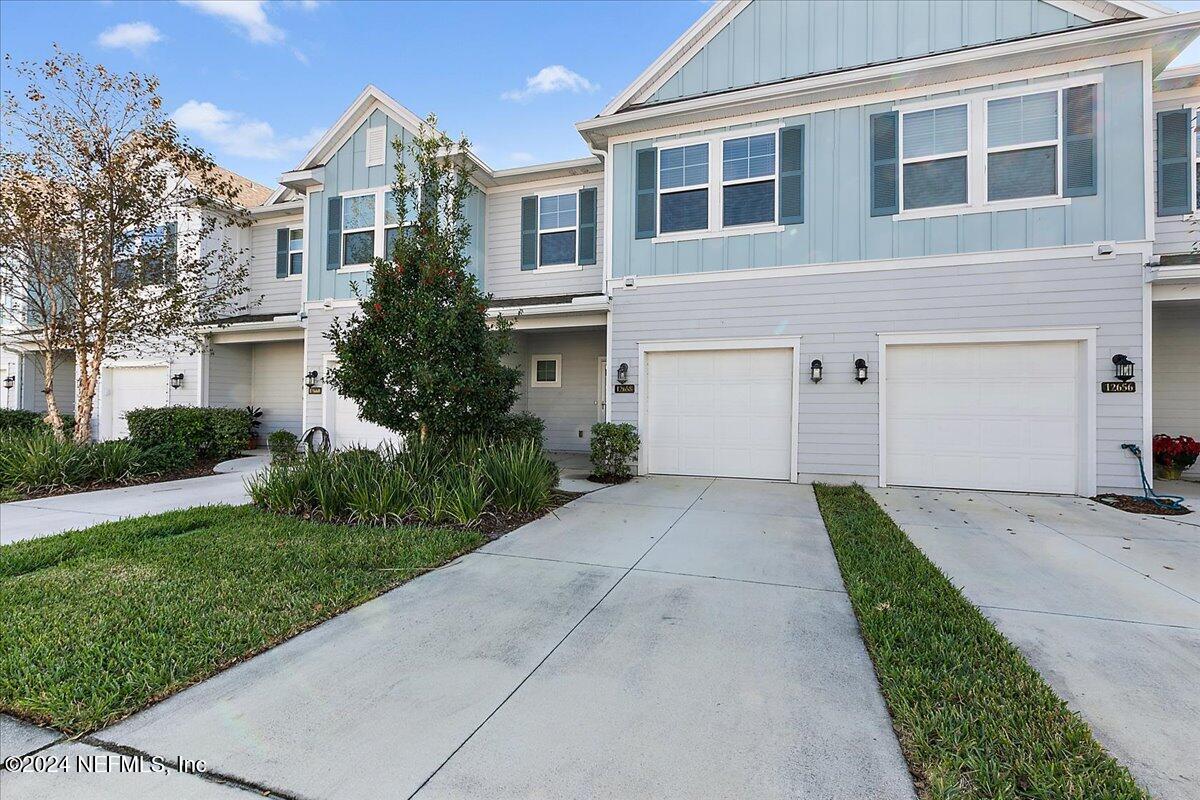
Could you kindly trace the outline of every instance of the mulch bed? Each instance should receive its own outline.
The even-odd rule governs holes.
[[[213,469],[221,460],[207,460],[198,462],[188,469],[165,474],[143,476],[123,482],[98,482],[81,486],[61,486],[34,490],[15,497],[12,501],[36,499],[88,492],[156,483],[163,483],[215,474]]]
[[[1127,495],[1111,494],[1103,494],[1090,498],[1095,501],[1126,512],[1138,514],[1165,515],[1177,516],[1192,513],[1190,509],[1184,508],[1180,509],[1166,508],[1143,498]]]
[[[587,476],[587,480],[597,483],[608,484],[622,484],[632,480],[635,476],[631,474],[622,476],[606,475],[602,475],[593,473]]]

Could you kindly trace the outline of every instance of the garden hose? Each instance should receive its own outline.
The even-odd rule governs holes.
[[[1186,507],[1183,505],[1184,497],[1171,495],[1159,495],[1153,489],[1145,474],[1144,463],[1141,450],[1138,445],[1130,443],[1121,444],[1122,449],[1128,450],[1137,458],[1144,495],[1138,499],[1146,500],[1164,509],[1172,511],[1187,511]]]

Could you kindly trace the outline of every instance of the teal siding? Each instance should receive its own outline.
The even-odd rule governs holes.
[[[1140,61],[1104,68],[1099,90],[1098,170],[1099,192],[1094,196],[1072,198],[1069,205],[1024,210],[982,211],[923,219],[898,220],[887,216],[871,217],[868,177],[869,115],[893,109],[889,102],[780,118],[783,125],[805,124],[805,223],[786,226],[782,232],[734,235],[681,242],[634,240],[632,156],[640,147],[669,144],[673,136],[618,144],[613,147],[613,206],[612,275],[616,277],[865,260],[1088,243],[1101,240],[1133,241],[1148,238],[1144,223],[1142,100],[1143,86]],[[987,86],[938,96],[966,95],[995,88]]]
[[[1087,25],[1088,21],[1040,0],[818,0],[754,0],[645,102],[655,103],[791,78],[901,59]]]

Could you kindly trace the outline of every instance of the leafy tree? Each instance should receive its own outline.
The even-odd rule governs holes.
[[[236,182],[203,151],[187,143],[163,110],[156,77],[132,73],[118,74],[57,49],[47,61],[4,64],[26,86],[21,96],[6,90],[3,96],[4,141],[0,144],[0,287],[9,300],[3,322],[17,344],[40,355],[49,422],[59,437],[64,437],[62,413],[53,397],[55,363],[73,352],[77,373],[74,439],[88,440],[94,401],[103,361],[133,353],[192,349],[200,343],[199,325],[232,312],[244,291],[248,266],[225,237],[215,235],[229,226],[249,224],[238,208]]]
[[[474,276],[467,271],[470,228],[463,209],[472,188],[467,139],[456,142],[438,130],[433,114],[406,148],[398,139],[393,144],[397,156],[394,212],[402,222],[401,232],[392,243],[389,259],[376,259],[361,306],[347,321],[336,320],[328,334],[338,361],[327,376],[342,396],[357,400],[364,418],[405,435],[439,438],[494,432],[516,399],[521,372],[502,363],[502,356],[512,351],[509,320],[487,317],[489,295],[482,294]]]

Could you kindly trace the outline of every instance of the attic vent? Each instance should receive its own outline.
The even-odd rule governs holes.
[[[386,126],[378,127],[368,128],[366,138],[366,167],[385,165]]]

